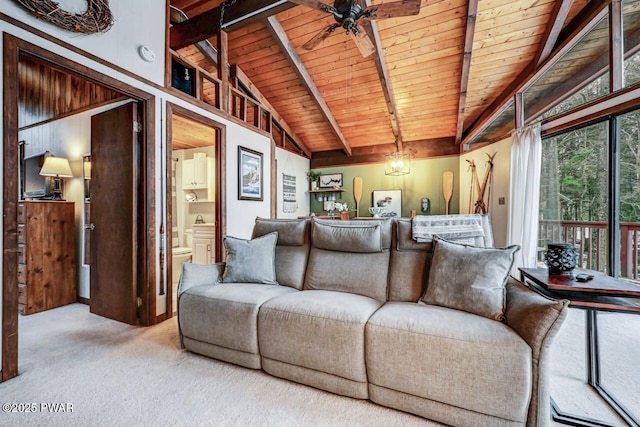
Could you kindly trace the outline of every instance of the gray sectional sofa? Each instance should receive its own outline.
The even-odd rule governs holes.
[[[412,237],[411,219],[351,220],[280,220],[256,219],[252,241],[226,238],[227,264],[184,265],[179,287],[178,316],[181,344],[190,351],[250,368],[261,369],[272,375],[353,398],[364,399],[450,425],[459,426],[542,426],[550,424],[550,405],[547,384],[549,347],[566,314],[567,301],[554,301],[541,296],[507,275],[494,278],[496,283],[483,290],[485,279],[473,277],[468,290],[487,292],[497,305],[499,320],[475,313],[475,301],[485,297],[456,290],[452,296],[466,294],[468,311],[446,307],[450,303],[424,291],[462,282],[477,271],[496,276],[491,256],[508,259],[515,250],[483,249],[442,241],[419,243]],[[489,218],[482,217],[483,237],[474,237],[475,246],[492,248],[493,241]]]

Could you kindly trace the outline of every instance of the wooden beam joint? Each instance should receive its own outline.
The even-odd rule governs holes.
[[[296,6],[286,0],[243,0],[227,6],[225,3],[182,22],[174,23],[170,30],[170,47],[175,50],[191,45],[216,35],[220,29],[229,31],[283,11]],[[221,16],[223,22],[221,26]]]

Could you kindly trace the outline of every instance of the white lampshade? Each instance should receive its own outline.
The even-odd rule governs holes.
[[[83,169],[84,179],[91,179],[91,161],[89,160],[85,160],[83,163]]]
[[[60,157],[47,157],[40,171],[40,175],[45,176],[50,176],[64,178],[69,178],[73,177],[73,176],[68,159]]]

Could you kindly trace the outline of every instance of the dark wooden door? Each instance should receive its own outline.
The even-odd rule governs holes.
[[[91,182],[91,222],[94,227],[90,233],[90,311],[95,314],[130,324],[136,324],[137,318],[136,300],[137,294],[137,230],[136,225],[138,185],[138,134],[134,125],[137,121],[137,104],[132,102],[103,113],[94,115],[91,122],[91,159],[92,163]]]

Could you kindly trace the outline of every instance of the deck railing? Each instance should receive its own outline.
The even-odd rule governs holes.
[[[570,243],[574,246],[577,255],[578,267],[604,272],[608,269],[607,261],[608,257],[607,242],[608,224],[604,222],[591,222],[540,220],[539,225],[539,262],[543,259],[546,244],[552,242],[561,242]],[[640,268],[638,250],[640,243],[640,223],[631,223],[625,222],[620,225],[620,238],[621,246],[620,251],[621,277],[628,278],[634,280],[640,280]]]

